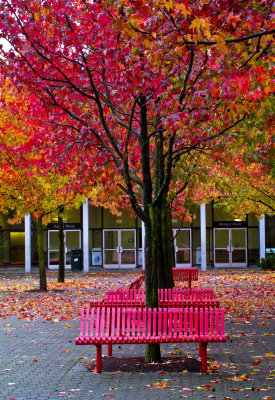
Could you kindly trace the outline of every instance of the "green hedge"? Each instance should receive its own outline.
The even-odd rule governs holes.
[[[271,254],[266,255],[266,257],[261,259],[260,262],[257,263],[257,266],[261,268],[263,270],[275,270],[275,253],[271,253]]]

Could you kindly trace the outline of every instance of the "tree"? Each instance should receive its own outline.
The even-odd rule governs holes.
[[[21,0],[3,0],[0,27],[1,36],[9,42],[12,48],[9,52],[3,52],[5,72],[16,85],[24,83],[51,112],[50,120],[58,129],[57,143],[85,142],[85,156],[97,169],[106,159],[123,178],[123,189],[136,213],[145,223],[146,306],[158,306],[157,288],[166,285],[171,275],[171,266],[167,265],[167,217],[172,200],[185,188],[185,182],[175,187],[178,162],[189,153],[215,149],[222,137],[226,142],[232,129],[236,135],[247,129],[246,119],[260,97],[268,101],[269,93],[266,83],[271,72],[269,58],[273,35],[271,1],[238,2],[232,1],[192,1],[186,2],[157,0],[145,1],[96,1],[92,2],[76,0],[72,3],[66,0],[27,3]],[[146,361],[158,361],[160,357],[159,346],[149,345],[146,354]],[[34,103],[32,113],[38,114]],[[261,81],[254,79],[260,75]]]
[[[1,98],[0,137],[1,148],[0,167],[1,185],[0,196],[0,209],[4,212],[14,210],[14,217],[10,222],[14,224],[20,222],[27,213],[32,213],[37,225],[37,233],[40,285],[40,290],[47,291],[46,269],[43,245],[43,224],[49,222],[52,214],[58,214],[60,229],[60,244],[58,282],[64,282],[65,277],[64,252],[64,235],[62,222],[62,216],[65,206],[79,206],[87,197],[80,192],[79,183],[75,176],[75,172],[65,175],[61,173],[55,166],[45,173],[41,173],[39,166],[40,157],[44,157],[44,151],[28,152],[19,154],[18,149],[22,149],[27,142],[31,133],[30,127],[24,130],[24,119],[20,114],[30,101],[26,93],[21,90],[20,102],[17,101],[18,93],[12,85],[1,77]],[[85,190],[89,190],[90,186],[85,182]],[[38,126],[33,126],[32,130],[38,130]],[[90,183],[94,182],[89,175]],[[13,113],[16,108],[16,114]]]
[[[220,160],[219,165],[215,166],[211,172],[211,185],[208,186],[208,191],[212,187],[213,194],[216,191],[216,198],[219,198],[219,204],[224,207],[228,213],[242,219],[249,213],[254,213],[260,218],[262,214],[275,215],[275,183],[274,174],[269,163],[266,163],[267,158],[262,158],[257,161],[256,153],[254,153],[254,159],[252,155],[248,157],[244,150],[236,150],[231,156],[230,161],[230,165],[225,161]]]

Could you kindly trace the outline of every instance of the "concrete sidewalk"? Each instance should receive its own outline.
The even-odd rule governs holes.
[[[213,359],[222,365],[220,369],[209,374],[191,373],[170,373],[166,374],[148,373],[106,373],[98,374],[89,372],[83,361],[89,361],[95,358],[95,346],[74,346],[74,337],[78,336],[79,325],[78,321],[50,322],[41,320],[29,322],[12,317],[5,320],[0,319],[0,400],[36,400],[45,399],[56,400],[60,398],[80,400],[98,400],[108,396],[117,399],[141,400],[174,399],[184,398],[191,399],[203,399],[208,398],[241,400],[245,398],[254,399],[274,398],[274,380],[274,358],[268,356],[274,349],[274,336],[266,336],[271,332],[271,327],[264,329],[265,337],[261,325],[248,325],[228,326],[226,330],[230,337],[226,344],[209,344],[208,358]],[[124,346],[114,346],[113,355],[117,357],[135,357],[144,355],[144,345]],[[197,357],[197,344],[190,345],[182,344],[182,353]],[[162,350],[163,356],[168,355],[173,349],[173,345],[163,345]],[[156,383],[162,383],[167,384],[167,388],[161,390]],[[240,378],[245,373],[249,380],[245,378]],[[197,387],[208,385],[203,389]],[[211,390],[205,390],[209,385]],[[254,374],[255,369],[259,371]]]
[[[45,399],[54,400],[63,399],[86,400],[98,400],[110,397],[119,400],[172,400],[181,398],[200,400],[210,398],[220,400],[244,400],[275,399],[274,382],[274,319],[264,319],[260,316],[256,320],[233,323],[228,320],[226,324],[226,332],[229,337],[226,343],[209,344],[208,355],[209,360],[215,360],[218,369],[208,374],[194,373],[128,373],[115,371],[98,374],[91,372],[85,364],[95,358],[95,346],[75,346],[74,339],[79,333],[79,321],[47,321],[39,319],[32,321],[11,317],[0,320],[0,400],[40,400]],[[113,346],[113,356],[134,358],[138,356],[144,356],[144,345],[124,345],[120,346]],[[198,343],[177,345],[182,348],[182,356],[188,355],[194,357],[198,357]],[[161,346],[163,356],[170,356],[176,347],[170,344]],[[103,351],[107,355],[106,345]]]

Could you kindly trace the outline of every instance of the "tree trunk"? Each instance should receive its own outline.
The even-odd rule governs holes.
[[[154,197],[158,200],[155,206],[155,213],[157,232],[157,242],[156,257],[158,261],[157,266],[158,284],[158,288],[172,288],[174,285],[172,274],[172,268],[174,265],[174,252],[172,229],[171,212],[170,205],[167,200],[167,194],[168,188],[162,191],[162,195],[160,197],[160,193],[165,181],[165,171],[166,167],[165,162],[166,156],[165,154],[167,150],[164,147],[164,141],[163,132],[161,128],[161,120],[160,116],[157,116],[156,121],[156,125],[160,128],[155,137],[155,152],[154,165],[155,169],[154,182]]]
[[[158,308],[158,288],[172,288],[174,285],[172,274],[172,269],[174,256],[172,252],[173,248],[172,228],[171,219],[170,207],[157,207],[149,206],[150,220],[150,224],[145,226],[145,264],[146,268],[145,279],[146,307],[149,308]],[[157,344],[146,344],[145,358],[145,362],[161,362],[160,346]]]
[[[158,273],[158,288],[172,288],[175,286],[174,283],[172,269],[175,265],[175,258],[173,236],[172,223],[172,219],[170,205],[164,202],[162,206],[161,213],[161,241],[162,245],[163,261],[159,264]]]
[[[47,287],[46,272],[45,262],[43,246],[43,232],[42,215],[38,217],[37,224],[37,234],[38,252],[39,268],[40,286],[40,290],[43,291],[47,291]]]
[[[65,282],[65,260],[64,241],[64,227],[63,218],[61,214],[63,213],[63,208],[61,208],[58,215],[59,236],[59,261],[58,278],[58,282],[63,283]]]
[[[159,238],[158,219],[155,211],[153,207],[149,207],[150,219],[150,224],[145,225],[145,257],[146,263],[145,282],[146,304],[146,308],[158,308],[158,272],[157,270],[159,262],[160,247],[158,242]],[[147,344],[145,352],[145,363],[157,362],[161,362],[160,344]]]
[[[163,136],[161,128],[155,135],[156,148],[154,166],[155,168],[154,181],[153,185],[151,174],[150,155],[150,141],[148,137],[147,102],[145,96],[141,96],[139,101],[140,111],[140,131],[141,137],[140,141],[142,161],[143,191],[143,204],[145,231],[145,295],[147,308],[158,308],[158,288],[163,287],[173,287],[171,253],[171,241],[170,230],[167,226],[168,216],[167,214],[169,210],[169,216],[171,219],[169,207],[166,207],[167,189],[165,182],[165,167],[164,162],[166,150],[164,152],[163,141]],[[160,344],[147,344],[145,354],[145,362],[161,362]],[[158,117],[156,121],[156,126],[160,126],[160,120]]]

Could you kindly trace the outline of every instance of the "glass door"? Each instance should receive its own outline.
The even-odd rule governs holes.
[[[247,266],[247,247],[246,228],[236,228],[222,229],[216,228],[214,231],[214,244],[215,248],[214,255],[214,267],[238,267]]]
[[[119,255],[118,234],[119,230],[104,230],[103,235],[103,261],[104,267],[108,268],[117,268],[119,263]]]
[[[173,229],[174,242],[175,252],[175,261],[176,267],[191,267],[191,229]]]
[[[65,267],[70,269],[71,265],[71,250],[75,248],[81,248],[81,237],[80,230],[65,230],[64,233],[65,258]],[[59,232],[55,230],[48,230],[48,269],[57,269],[59,265]]]
[[[127,229],[123,230],[108,230],[103,231],[103,242],[104,246],[103,251],[103,262],[105,268],[136,268],[136,234],[134,229],[132,230]]]
[[[241,228],[237,229],[237,228],[233,229],[232,227],[230,234],[231,232],[231,264],[234,268],[234,266],[244,267],[242,266],[247,266],[247,239],[246,237],[247,231],[245,228],[241,229]]]
[[[135,230],[121,230],[120,233],[120,266],[126,268],[135,268],[136,264],[136,234]]]
[[[65,267],[67,268],[71,268],[71,250],[74,249],[80,249],[81,247],[81,239],[80,230],[66,230],[65,232],[64,230],[65,236],[64,244],[65,246]]]
[[[50,269],[54,269],[58,268],[59,264],[59,232],[57,231],[49,230],[48,233],[48,268]]]
[[[25,263],[25,232],[10,232],[10,264],[13,265],[22,265],[22,267]]]

